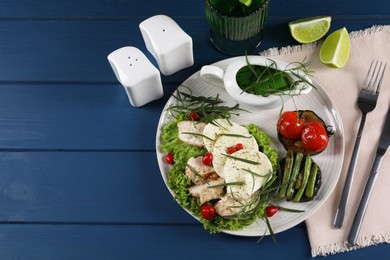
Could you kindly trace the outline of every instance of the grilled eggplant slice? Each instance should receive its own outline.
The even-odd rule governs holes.
[[[304,155],[313,155],[321,153],[323,150],[316,152],[311,151],[305,148],[299,138],[292,139],[282,136],[278,130],[278,138],[281,143],[286,150],[291,150],[295,153],[301,153]],[[319,117],[316,113],[310,110],[300,110],[296,111],[298,113],[298,117],[303,119],[306,125],[307,124],[313,122],[317,122],[323,125],[324,129],[325,129],[328,136],[329,138],[332,134],[333,136],[333,131],[332,131],[330,126],[327,126],[323,119]]]

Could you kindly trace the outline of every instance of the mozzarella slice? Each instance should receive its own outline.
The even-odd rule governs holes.
[[[227,192],[234,198],[245,201],[252,196],[253,193],[260,189],[269,178],[272,172],[272,164],[266,155],[261,152],[252,150],[243,149],[234,153],[226,160],[223,171],[226,184],[227,183],[241,183],[238,185],[227,185]]]
[[[215,143],[219,136],[224,133],[232,133],[244,135],[248,135],[249,133],[248,129],[234,122],[229,121],[226,119],[217,119],[212,122],[213,123],[208,123],[205,127],[203,133],[204,137],[203,140],[205,148],[210,152],[212,152]]]
[[[202,147],[203,145],[203,139],[202,134],[206,124],[202,122],[186,121],[182,121],[177,123],[179,133],[178,134],[178,138],[182,141],[191,145]]]
[[[225,135],[220,136],[215,143],[212,153],[213,155],[213,166],[216,172],[220,177],[224,177],[224,168],[227,158],[226,154],[229,147],[236,146],[236,144],[240,143],[243,145],[243,149],[250,150],[258,151],[258,145],[254,137],[249,134],[245,137],[225,136]]]

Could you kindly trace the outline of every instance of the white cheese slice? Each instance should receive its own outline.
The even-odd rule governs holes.
[[[202,122],[186,121],[182,121],[177,123],[178,129],[178,136],[180,140],[191,145],[202,147],[203,145],[203,139],[202,134],[206,124]]]
[[[249,135],[249,133],[248,129],[234,122],[230,121],[226,119],[217,119],[212,122],[207,124],[204,129],[203,134],[205,136],[203,139],[204,145],[206,149],[210,152],[214,151],[213,150],[214,145],[219,136],[224,133],[232,133],[244,135]]]
[[[252,196],[252,194],[261,188],[267,181],[271,175],[272,171],[272,164],[266,155],[258,151],[242,149],[234,153],[227,159],[224,166],[224,176],[226,184],[233,183],[240,183],[240,185],[227,185],[227,192],[234,198],[245,201]],[[239,158],[238,159],[232,158],[233,157]]]
[[[236,144],[240,143],[243,145],[243,149],[250,150],[258,151],[258,145],[254,137],[249,134],[245,137],[225,136],[225,135],[220,136],[216,141],[212,152],[213,156],[213,166],[216,172],[220,177],[224,177],[224,168],[227,157],[226,155],[228,154],[227,150],[229,147],[236,146]]]

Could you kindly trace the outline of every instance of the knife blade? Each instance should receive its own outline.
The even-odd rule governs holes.
[[[347,239],[347,243],[349,246],[353,246],[357,244],[358,237],[364,217],[373,187],[384,157],[390,143],[390,112],[389,114],[390,106],[387,112],[385,123],[383,127],[378,146],[376,154],[371,170],[366,183],[362,197],[360,201],[358,209],[354,218],[352,226]]]
[[[389,114],[390,106],[387,112],[387,116],[382,132],[379,143],[378,148],[379,149],[384,149],[384,153],[385,153],[390,143],[390,112]]]

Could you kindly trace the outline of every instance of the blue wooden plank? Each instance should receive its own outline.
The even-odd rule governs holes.
[[[138,18],[128,21],[59,21],[55,22],[49,21],[1,21],[0,26],[0,47],[1,51],[0,68],[0,81],[6,81],[29,82],[33,81],[54,82],[89,82],[94,83],[99,82],[112,83],[117,82],[114,74],[107,60],[107,55],[118,48],[130,45],[138,48],[146,54],[151,61],[157,66],[156,61],[146,49],[139,27],[142,18]],[[183,29],[189,32],[194,31],[198,25],[194,24],[194,20],[184,20]],[[199,68],[194,67],[184,71],[187,77]],[[195,35],[194,38],[203,38]]]
[[[261,243],[257,243],[258,238],[237,237],[223,234],[215,234],[211,235],[195,226],[100,226],[45,225],[0,225],[0,259],[7,259],[144,259],[201,259],[217,259],[222,255],[229,255],[229,259],[259,256],[266,258],[276,259],[287,255],[293,259],[308,259],[310,253],[307,238],[304,229],[298,228],[280,234],[278,244],[274,244],[270,238],[266,237]]]
[[[166,1],[151,0],[147,5],[145,2],[133,0],[123,1],[101,0],[85,0],[79,1],[75,0],[61,1],[56,2],[48,0],[43,0],[38,3],[32,0],[23,1],[17,0],[1,0],[2,10],[0,13],[1,17],[8,18],[26,18],[30,19],[35,17],[52,19],[58,18],[67,19],[100,19],[104,18],[125,19],[131,17],[148,15],[161,14],[187,16],[199,15],[204,11],[203,2],[198,0],[175,1],[174,7]]]
[[[91,20],[83,21],[42,21],[18,20],[4,21],[0,22],[0,48],[1,52],[0,67],[0,83],[15,82],[52,82],[113,83],[117,82],[106,57],[109,53],[118,48],[128,45],[135,46],[145,53],[156,66],[155,60],[147,50],[137,26],[143,19],[135,18],[128,21],[124,20],[116,21],[106,20],[95,21]],[[212,47],[208,38],[208,29],[205,19],[184,17],[176,20],[180,25],[194,40],[194,65],[168,77],[162,77],[164,82],[180,82],[200,69],[203,65],[227,58]],[[271,19],[267,24],[263,41],[258,50],[262,50],[272,47],[279,47],[293,44],[297,44],[290,35],[287,24],[292,18],[284,17],[280,19]],[[345,26],[350,31],[362,29],[378,24],[390,24],[390,19],[379,20],[371,19],[337,19],[332,22],[331,31]]]
[[[156,156],[154,152],[136,152],[132,153],[122,152],[1,152],[0,157],[0,188],[1,192],[0,201],[0,222],[15,222],[22,223],[26,222],[53,223],[85,223],[140,224],[144,223],[154,224],[158,223],[165,224],[173,223],[180,224],[199,224],[196,220],[184,211],[173,198],[166,187],[158,169]]]
[[[277,235],[277,243],[275,244],[270,237],[264,238],[261,242],[257,243],[258,238],[239,237],[223,234],[215,234],[211,235],[195,226],[164,226],[159,225],[151,226],[125,225],[112,226],[98,225],[85,226],[75,225],[8,225],[0,224],[0,259],[27,259],[32,260],[37,259],[41,260],[50,259],[192,259],[196,260],[205,259],[310,259],[310,248],[306,233],[303,228],[294,228]],[[388,259],[390,248],[387,244],[379,245],[353,251],[330,256],[331,259],[345,259],[364,260],[374,258],[378,260]]]
[[[127,150],[155,150],[155,138],[158,122],[162,108],[171,93],[177,88],[178,84],[164,84],[165,97],[140,108],[131,107],[123,87],[119,84],[97,84],[93,85],[67,84],[46,84],[40,85],[9,84],[0,86],[0,150],[15,149],[70,149],[74,150],[81,149],[86,150],[101,149],[110,150],[114,149]]]
[[[42,0],[38,3],[33,0],[2,0],[1,3],[2,8],[0,16],[6,18],[35,18],[35,17],[51,19],[56,18],[71,18],[75,19],[86,18],[93,19],[111,18],[124,19],[133,16],[150,15],[163,13],[164,14],[178,16],[203,16],[204,4],[203,0],[197,0],[175,1],[173,6],[165,1],[160,1],[156,0],[150,1],[146,4],[141,1],[132,0],[124,1],[100,0],[87,0],[79,1],[75,0],[59,1]],[[346,0],[342,1],[336,0],[318,1],[314,4],[312,0],[306,0],[296,1],[291,0],[287,1],[271,1],[270,6],[270,16],[290,16],[294,13],[294,16],[323,15],[343,16],[347,11],[349,15],[360,16],[366,16],[389,15],[387,0],[376,0],[374,5],[371,1],[357,0]]]
[[[23,41],[10,40],[6,37],[0,42],[0,46],[8,46],[8,51],[2,54],[0,61],[0,79],[13,82],[3,82],[0,86],[1,93],[0,100],[3,107],[0,111],[0,149],[89,149],[154,150],[156,128],[162,108],[170,94],[188,75],[204,65],[226,57],[218,53],[211,47],[206,35],[202,38],[199,34],[195,43],[204,47],[195,49],[197,60],[195,66],[179,74],[164,78],[165,97],[141,108],[133,108],[129,103],[122,87],[115,80],[114,74],[106,61],[104,47],[89,50],[82,41],[56,52],[54,46],[49,46],[43,39],[30,48],[31,54],[26,48],[19,52],[18,43],[26,46],[27,38]],[[81,34],[82,29],[78,29],[77,24],[82,27],[82,22],[74,22],[71,27],[78,32],[70,32],[67,22],[59,22],[60,25],[52,25],[48,22],[41,22],[40,26],[32,26],[27,22],[16,22],[22,27],[30,32],[32,38],[45,33],[38,27],[43,27],[54,33],[56,28],[68,29],[68,35],[64,38],[74,39]],[[271,41],[265,40],[261,48],[270,47],[272,42],[285,43],[292,43],[285,23],[281,21],[266,29]],[[30,81],[37,81],[54,80],[61,74],[59,81],[68,81],[67,84],[37,82],[33,84],[14,83],[15,80]],[[368,20],[362,20],[356,23],[347,23],[350,30],[367,27],[373,22]],[[102,82],[102,84],[76,84],[71,81],[84,81]],[[345,25],[342,21],[337,21],[332,26],[332,30]],[[93,33],[97,38],[98,23],[93,26]],[[89,68],[86,61],[96,55],[93,61]],[[10,32],[13,27],[12,22],[7,22]],[[51,55],[45,55],[46,48],[50,50]],[[62,60],[55,69],[53,63]],[[22,65],[20,69],[16,69],[18,65]],[[87,71],[83,74],[79,69]],[[112,80],[112,84],[104,83]],[[85,41],[90,38],[86,36]]]

